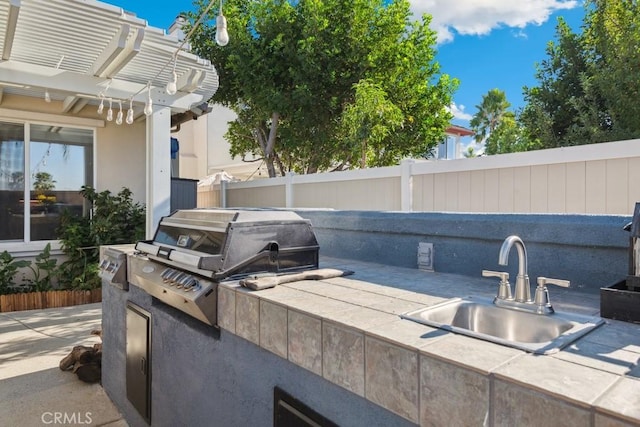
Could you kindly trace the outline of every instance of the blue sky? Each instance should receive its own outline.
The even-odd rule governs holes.
[[[496,88],[504,90],[514,112],[524,105],[522,86],[535,86],[535,64],[547,58],[545,51],[547,43],[555,38],[555,29],[558,17],[563,16],[575,30],[579,30],[584,13],[582,1],[576,0],[410,0],[416,17],[425,12],[433,15],[432,28],[438,33],[437,60],[441,66],[441,71],[459,79],[461,84],[454,96],[454,104],[450,107],[455,116],[453,123],[468,127],[470,117],[477,111],[476,107],[489,90]],[[108,2],[125,9],[148,21],[150,25],[167,29],[180,12],[193,9],[192,0],[108,0]]]

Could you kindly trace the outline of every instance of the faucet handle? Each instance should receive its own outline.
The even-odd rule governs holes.
[[[482,276],[485,277],[496,277],[500,278],[502,282],[507,282],[509,278],[509,273],[507,272],[503,272],[487,270],[482,270]]]
[[[552,284],[558,286],[568,288],[566,287],[570,287],[570,281],[566,280],[549,278],[545,277],[538,277],[537,280],[538,287],[544,287],[548,284]]]
[[[501,272],[488,270],[482,270],[482,277],[496,277],[500,278],[499,289],[497,298],[504,300],[512,298],[510,285],[508,280],[509,278],[509,273],[505,272]]]
[[[556,279],[544,277],[537,277],[537,283],[538,285],[536,289],[534,302],[537,307],[537,314],[551,314],[555,312],[550,302],[549,293],[546,285],[551,284],[563,287],[570,287],[570,281],[566,280]]]

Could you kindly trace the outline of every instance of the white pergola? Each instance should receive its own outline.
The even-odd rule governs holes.
[[[10,94],[44,99],[46,94],[60,106],[59,115],[88,117],[90,107],[94,113],[101,95],[121,102],[126,110],[132,100],[135,121],[146,120],[148,233],[152,232],[159,218],[168,213],[168,195],[170,191],[170,159],[163,149],[169,143],[172,116],[189,118],[192,111],[195,117],[203,113],[203,104],[208,101],[218,88],[218,75],[213,64],[179,47],[182,43],[178,36],[168,34],[162,29],[149,26],[146,21],[118,7],[95,0],[0,0],[0,47],[2,54],[0,65],[0,115],[16,115],[2,105],[3,96]],[[174,55],[176,56],[177,92],[173,95],[166,94],[165,86],[172,76]],[[147,87],[150,83],[154,114],[145,117],[143,110],[149,94]]]
[[[149,26],[146,21],[116,6],[93,0],[1,0],[0,5],[0,45],[2,49],[2,60],[0,64],[0,98],[6,92],[42,98],[47,89],[52,99],[64,101],[62,113],[77,113],[89,103],[97,104],[98,95],[110,81],[107,96],[116,99],[128,100],[135,93],[136,113],[140,114],[147,95],[145,87],[151,81],[154,105],[169,107],[173,113],[186,111],[198,104],[208,100],[218,88],[218,74],[210,62],[181,49],[177,55],[178,93],[167,96],[164,87],[171,78],[172,66],[167,66],[182,41],[175,35],[169,35],[162,29]]]

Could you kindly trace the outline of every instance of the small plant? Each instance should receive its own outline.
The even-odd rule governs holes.
[[[33,279],[28,279],[27,282],[32,289],[36,291],[47,291],[52,289],[58,274],[57,259],[51,259],[51,246],[48,242],[44,249],[35,259],[35,261],[27,266],[33,272]]]
[[[17,260],[5,250],[4,252],[0,253],[0,295],[12,293],[16,291],[14,288],[14,278],[20,268],[30,267],[31,261],[27,260]]]
[[[95,289],[101,286],[98,267],[99,249],[101,245],[133,243],[144,238],[146,217],[144,205],[132,201],[132,192],[125,187],[115,196],[109,191],[97,192],[91,187],[83,186],[80,193],[92,207],[90,216],[81,216],[73,215],[67,211],[62,214],[58,235],[62,245],[62,249],[68,258],[60,267],[59,281],[63,286],[75,289]]]

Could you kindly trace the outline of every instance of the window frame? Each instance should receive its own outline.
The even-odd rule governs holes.
[[[86,130],[91,131],[92,137],[91,147],[92,147],[93,167],[91,172],[94,189],[97,185],[97,121],[92,119],[73,118],[42,113],[28,112],[35,118],[31,119],[20,118],[24,112],[14,111],[18,114],[0,114],[0,122],[24,125],[24,168],[26,177],[30,169],[31,155],[30,149],[31,141],[31,125],[55,126]],[[51,245],[52,254],[61,254],[61,244],[59,240],[45,240],[31,241],[31,213],[25,202],[23,223],[24,231],[23,240],[0,240],[0,252],[6,251],[14,255],[25,256],[35,256],[41,252],[47,244]],[[30,200],[31,194],[31,178],[25,180],[23,200]],[[41,116],[41,121],[37,118]]]

